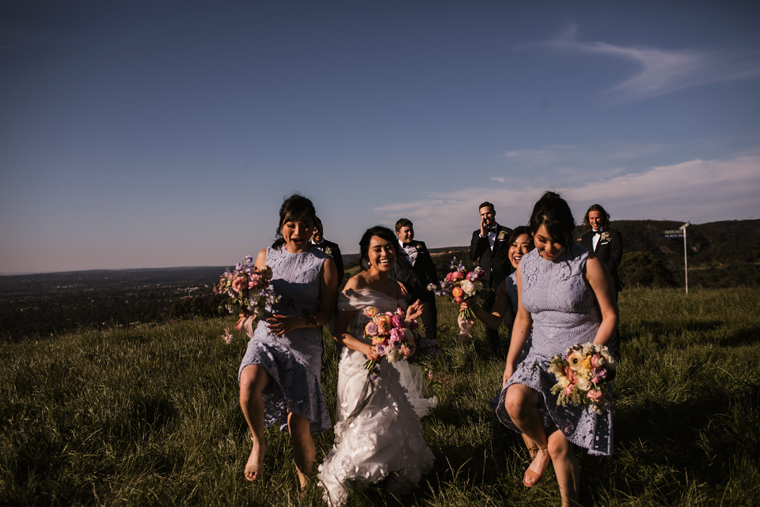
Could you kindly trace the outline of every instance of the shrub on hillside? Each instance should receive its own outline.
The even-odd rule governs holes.
[[[228,313],[218,307],[224,298],[223,296],[214,294],[205,295],[190,297],[186,297],[172,303],[169,313],[169,317],[173,319],[187,319],[195,317],[214,317],[223,316]]]
[[[618,271],[622,283],[624,287],[652,287],[659,288],[674,287],[675,283],[673,275],[666,267],[661,259],[648,252],[635,251],[625,253]]]

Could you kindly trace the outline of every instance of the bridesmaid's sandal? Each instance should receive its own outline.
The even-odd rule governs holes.
[[[263,439],[263,443],[257,450],[256,447],[253,448],[246,464],[244,474],[246,479],[252,482],[260,479],[262,474],[263,464],[263,459],[267,449],[266,439]],[[251,437],[253,443],[255,438]]]
[[[551,460],[547,449],[538,449],[536,455],[531,464],[524,474],[523,481],[524,486],[529,488],[537,485],[541,480]]]

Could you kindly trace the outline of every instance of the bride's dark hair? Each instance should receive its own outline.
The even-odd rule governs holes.
[[[398,239],[394,233],[389,228],[377,225],[366,230],[359,242],[361,259],[368,261],[368,254],[370,241],[373,236],[376,236],[386,240],[393,246],[396,256],[399,256],[399,250]]]
[[[561,198],[558,193],[547,191],[534,206],[529,223],[530,230],[534,237],[541,225],[545,226],[547,231],[555,242],[567,248],[573,243],[572,234],[575,224],[573,216],[569,206],[565,200]]]
[[[279,248],[286,242],[282,236],[282,228],[286,221],[301,221],[309,223],[313,226],[316,222],[316,213],[312,202],[307,198],[299,194],[294,194],[284,200],[279,212],[280,219],[276,234],[276,238],[271,248]]]

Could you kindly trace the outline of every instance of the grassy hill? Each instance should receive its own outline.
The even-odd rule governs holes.
[[[237,398],[236,373],[247,344],[240,338],[225,346],[220,334],[235,319],[227,317],[58,334],[48,340],[0,344],[0,505],[144,505],[269,506],[321,505],[321,492],[313,484],[302,499],[297,493],[290,439],[276,429],[267,430],[269,449],[264,461],[265,479],[248,484],[242,473],[251,445]],[[760,504],[760,381],[756,372],[760,357],[760,291],[749,289],[700,290],[685,296],[681,290],[635,289],[621,293],[622,362],[615,381],[614,456],[605,459],[581,454],[581,503],[588,506],[752,506]],[[423,422],[424,436],[436,457],[434,468],[411,495],[395,500],[382,485],[352,496],[349,506],[411,506],[442,507],[559,505],[561,497],[551,468],[540,485],[527,490],[520,481],[529,460],[519,437],[496,421],[489,403],[500,387],[504,362],[491,358],[481,325],[476,326],[472,343],[456,341],[456,308],[449,301],[439,301],[442,356],[433,363],[428,388],[439,397],[439,404]],[[330,407],[335,405],[337,370],[332,339],[325,335],[321,381]],[[333,432],[316,435],[317,461],[321,462],[333,444]]]

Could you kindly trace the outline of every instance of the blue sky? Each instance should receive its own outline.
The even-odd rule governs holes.
[[[545,189],[557,190],[569,200],[578,221],[589,204],[601,202],[616,219],[663,219],[702,222],[760,217],[760,7],[756,2],[660,1],[573,2],[431,1],[60,2],[36,1],[0,3],[0,273],[232,264],[272,242],[282,199],[296,191],[313,199],[329,238],[355,254],[362,231],[377,223],[391,226],[402,216],[413,220],[418,237],[432,247],[465,245],[478,223],[477,205],[484,200],[495,202],[498,222],[511,227],[526,223],[532,205]]]

